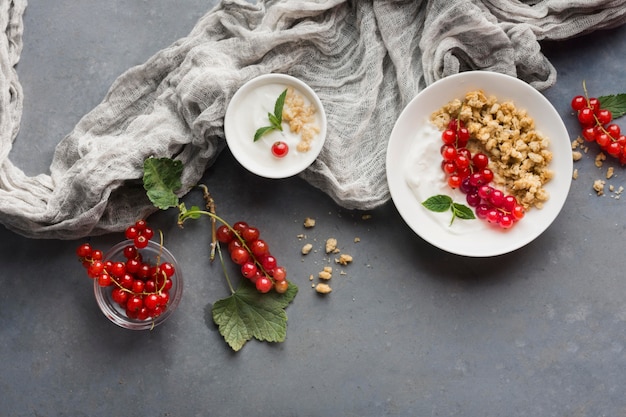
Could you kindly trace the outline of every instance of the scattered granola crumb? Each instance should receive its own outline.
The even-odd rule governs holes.
[[[354,239],[354,243],[359,243],[361,241],[360,237],[355,237]]]
[[[606,155],[603,153],[601,152],[597,154],[595,160],[595,164],[597,167],[601,167],[603,165],[603,161],[606,160]]]
[[[301,252],[304,255],[306,255],[310,253],[313,247],[313,245],[309,243],[307,243],[302,247]]]
[[[607,169],[606,178],[609,179],[614,175],[614,167],[610,167]]]
[[[575,181],[578,177],[578,169],[574,169],[572,177]]]
[[[615,189],[614,185],[610,184],[612,185],[609,185],[609,190],[610,192],[614,192],[615,190]]]
[[[330,280],[332,277],[332,273],[326,271],[322,271],[318,273],[318,278],[325,280]]]
[[[310,228],[314,227],[316,222],[315,219],[307,217],[304,221],[304,227],[306,228]]]
[[[297,238],[300,240],[305,238],[305,235],[303,234],[299,234],[298,233]]]
[[[593,185],[593,188],[596,192],[598,196],[602,196],[604,193],[605,181],[599,179],[595,181]]]
[[[572,154],[573,161],[579,161],[582,157],[582,153],[578,151],[573,151]]]
[[[318,283],[315,287],[316,292],[320,293],[321,294],[327,294],[331,292],[333,290],[332,289],[328,284],[324,283]]]
[[[313,274],[310,274],[309,279],[311,281],[313,281],[314,277]]]
[[[325,248],[326,254],[337,251],[337,240],[334,238],[328,238],[326,242]]]
[[[335,259],[335,262],[341,265],[346,265],[351,262],[352,262],[353,259],[351,255],[346,254],[342,254],[338,257],[340,258]]]
[[[575,140],[571,142],[571,146],[572,150],[574,150],[578,148],[580,145],[582,143],[577,140],[579,139]]]

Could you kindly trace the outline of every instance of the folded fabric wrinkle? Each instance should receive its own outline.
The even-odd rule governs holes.
[[[329,195],[343,208],[369,210],[390,200],[384,164],[388,139],[398,114],[419,90],[443,77],[466,70],[490,70],[513,75],[542,90],[556,83],[556,71],[538,47],[541,40],[561,40],[626,23],[626,0],[555,0],[533,1],[488,0],[455,1],[377,0],[277,0],[252,3],[241,0],[224,1],[206,13],[187,36],[120,75],[100,104],[86,114],[56,147],[48,175],[28,176],[10,161],[9,154],[19,129],[22,110],[22,92],[16,68],[22,48],[23,18],[27,0],[0,1],[0,222],[12,231],[31,238],[73,239],[120,230],[138,218],[145,217],[154,210],[141,186],[142,164],[145,157],[176,157],[184,163],[182,197],[196,184],[225,147],[223,120],[226,106],[238,87],[248,80],[263,73],[280,72],[300,78],[317,92],[327,112],[329,126],[325,146],[317,160],[299,176]],[[116,164],[102,163],[113,158]]]

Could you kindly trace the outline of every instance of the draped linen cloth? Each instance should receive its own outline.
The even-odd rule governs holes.
[[[119,230],[154,210],[141,185],[143,159],[151,156],[177,158],[184,163],[182,197],[196,184],[225,147],[223,117],[230,98],[243,83],[258,75],[274,72],[290,74],[303,80],[317,92],[325,107],[329,124],[326,143],[318,159],[299,176],[347,209],[371,209],[390,200],[385,173],[386,144],[396,119],[406,104],[424,87],[445,76],[467,70],[491,70],[518,77],[541,91],[556,83],[556,70],[541,52],[539,41],[565,39],[626,23],[626,0],[281,0],[265,0],[254,4],[241,0],[224,0],[204,15],[188,35],[152,56],[148,61],[121,74],[99,105],[85,115],[56,147],[49,173],[29,177],[9,160],[9,153],[18,133],[22,111],[22,92],[16,67],[22,50],[23,16],[26,11],[26,0],[0,0],[0,223],[19,234],[34,238],[74,239]]]

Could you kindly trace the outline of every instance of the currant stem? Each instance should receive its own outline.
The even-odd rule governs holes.
[[[199,187],[203,189],[203,197],[206,203],[205,207],[209,210],[209,212],[215,215],[216,213],[215,203],[214,200],[210,194],[206,185],[200,183]],[[216,229],[216,221],[215,217],[211,217],[211,245],[210,260],[212,263],[215,257],[215,252],[217,244]]]

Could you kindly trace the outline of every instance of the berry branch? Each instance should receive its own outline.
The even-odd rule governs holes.
[[[620,94],[608,96],[594,97],[590,97],[588,93],[585,81],[583,81],[583,95],[578,95],[572,98],[571,103],[571,108],[576,112],[576,116],[581,126],[581,135],[587,142],[596,142],[602,150],[619,161],[622,165],[626,163],[626,136],[621,133],[620,125],[611,122],[616,118],[620,117],[626,113],[626,94]]]

